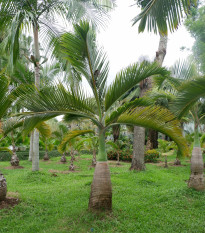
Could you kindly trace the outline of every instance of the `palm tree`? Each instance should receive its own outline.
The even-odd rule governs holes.
[[[156,53],[155,61],[162,65],[166,54],[167,44],[168,39],[167,35],[168,33],[168,29],[172,32],[177,29],[183,17],[183,12],[188,13],[192,4],[198,1],[192,1],[188,0],[182,1],[174,0],[170,1],[162,0],[147,0],[143,1],[139,0],[136,0],[136,4],[140,6],[142,10],[140,14],[136,16],[133,20],[133,25],[140,21],[138,29],[139,32],[144,32],[147,25],[148,31],[153,31],[160,34],[160,38],[158,50]],[[134,127],[134,134],[133,157],[131,167],[130,169],[139,170],[145,170],[144,159],[144,154],[145,130],[140,127]],[[158,136],[157,131],[149,129],[148,143],[151,147],[150,149],[157,147],[157,140]],[[142,86],[140,95],[143,96],[145,92],[152,88],[152,79],[150,76],[147,81],[145,86]]]
[[[1,122],[1,120],[6,114],[8,110],[11,106],[13,102],[16,98],[16,95],[14,95],[16,90],[9,90],[9,81],[5,77],[1,75],[0,78],[0,130],[2,125]],[[7,188],[6,180],[1,172],[0,173],[0,201],[4,200],[6,198]],[[2,151],[2,148],[1,149]]]
[[[187,154],[187,148],[185,140],[182,135],[179,123],[171,112],[160,107],[150,106],[148,101],[139,99],[133,101],[116,108],[118,101],[129,91],[144,79],[153,75],[159,75],[166,76],[170,74],[165,69],[160,67],[155,63],[151,64],[144,63],[131,65],[117,74],[116,78],[108,88],[106,84],[109,69],[105,54],[93,44],[92,36],[89,33],[90,24],[86,22],[82,22],[78,25],[74,25],[75,33],[67,33],[62,36],[60,46],[61,50],[64,54],[65,59],[73,65],[77,71],[86,78],[88,84],[92,91],[92,96],[88,96],[82,86],[77,89],[67,86],[66,88],[62,83],[44,88],[38,92],[33,86],[25,86],[24,93],[21,93],[21,101],[25,108],[31,112],[22,113],[28,117],[25,121],[25,130],[32,130],[38,122],[47,120],[60,115],[64,115],[73,119],[90,119],[93,124],[97,126],[98,130],[98,140],[99,142],[97,162],[91,190],[89,205],[89,209],[94,210],[110,210],[112,207],[112,191],[109,168],[107,162],[107,155],[105,145],[105,133],[108,128],[118,124],[138,125],[144,127],[152,128],[166,134],[176,142],[182,154]]]
[[[34,48],[34,55],[31,55],[30,59],[34,65],[35,73],[35,84],[38,90],[40,87],[40,72],[41,58],[39,46],[39,31],[43,32],[46,41],[56,36],[57,31],[54,26],[54,21],[56,14],[70,20],[77,20],[82,17],[86,17],[90,18],[95,15],[95,22],[102,22],[101,19],[104,13],[106,8],[113,6],[113,2],[105,0],[86,1],[80,0],[77,1],[63,0],[0,0],[0,24],[1,29],[6,30],[8,35],[7,36],[2,43],[4,50],[10,51],[10,64],[13,65],[16,61],[19,55],[19,36],[22,32],[24,27],[25,30],[31,29],[33,30]],[[33,135],[33,149],[32,170],[35,171],[39,170],[39,133],[35,128]],[[97,15],[93,14],[96,12],[97,7]],[[87,9],[92,9],[88,11]],[[106,5],[106,3],[110,5]]]
[[[194,117],[195,130],[194,147],[192,152],[191,165],[191,175],[188,183],[189,187],[193,188],[197,190],[204,190],[205,186],[204,182],[203,161],[202,153],[200,144],[198,131],[199,123],[199,117],[198,115],[196,103],[199,101],[203,101],[204,103],[205,91],[205,76],[204,76],[197,78],[186,83],[181,89],[172,105],[173,109],[177,114],[178,117],[180,118],[186,114],[190,109],[194,107],[195,110],[193,115]]]
[[[190,85],[189,88],[191,88],[191,82],[193,84],[195,79],[199,75],[197,71],[196,66],[193,62],[187,61],[184,62],[178,62],[173,66],[171,70],[173,78],[164,79],[160,78],[155,79],[156,84],[160,91],[153,90],[149,95],[152,100],[160,104],[160,99],[165,101],[161,101],[163,105],[163,103],[167,103],[166,107],[177,113],[178,116],[179,114],[179,118],[182,122],[182,117],[186,115],[191,117],[194,124],[194,131],[195,137],[194,144],[194,148],[192,152],[191,165],[191,176],[189,182],[189,186],[199,190],[204,188],[203,177],[203,159],[201,154],[201,150],[199,140],[199,136],[198,129],[200,125],[200,121],[204,116],[202,111],[204,104],[204,99],[190,99],[195,104],[187,105],[186,107],[188,111],[181,113],[182,109],[176,106],[181,104],[179,99],[181,95],[181,91],[185,91],[187,85]],[[188,88],[186,91],[189,92]]]

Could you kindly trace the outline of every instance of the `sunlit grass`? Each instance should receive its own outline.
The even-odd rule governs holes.
[[[113,190],[113,212],[107,215],[103,214],[99,215],[93,214],[87,210],[91,183],[94,169],[90,167],[91,161],[91,156],[84,155],[77,158],[75,164],[77,167],[77,171],[73,173],[61,173],[68,170],[68,164],[58,164],[59,158],[54,158],[48,162],[40,162],[40,172],[31,172],[31,163],[27,161],[21,161],[21,166],[25,167],[24,169],[14,170],[8,170],[3,168],[9,166],[9,162],[0,162],[0,168],[6,177],[9,192],[18,193],[21,201],[19,205],[12,209],[8,210],[0,210],[0,232],[30,233],[35,232],[55,233],[60,232],[72,232],[76,233],[97,232],[115,233],[122,232],[153,232],[157,233],[162,232],[198,232],[204,232],[205,226],[205,192],[198,192],[188,189],[186,181],[188,180],[190,171],[190,165],[186,161],[187,157],[182,164],[187,166],[176,167],[171,166],[167,169],[157,164],[147,164],[147,169],[143,172],[129,172],[130,163],[122,163],[118,168],[113,161],[110,165]],[[48,170],[56,170],[62,172],[55,175]],[[169,156],[169,161],[174,160],[174,156]]]

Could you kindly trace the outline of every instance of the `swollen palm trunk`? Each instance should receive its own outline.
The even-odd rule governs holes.
[[[89,202],[89,209],[93,211],[112,210],[112,188],[110,176],[110,173],[107,161],[105,162],[97,162],[95,169],[94,177],[93,180],[91,188],[91,192]]]
[[[205,186],[204,184],[203,169],[203,163],[202,152],[200,147],[194,147],[192,152],[191,165],[191,175],[189,180],[188,185],[190,188],[193,188],[199,191],[202,190],[204,190]]]
[[[16,154],[17,153],[14,153],[11,158],[11,162],[10,160],[11,166],[17,166],[15,167],[19,166],[19,159]]]
[[[0,202],[4,200],[6,197],[7,191],[7,187],[6,180],[2,174],[0,172]]]

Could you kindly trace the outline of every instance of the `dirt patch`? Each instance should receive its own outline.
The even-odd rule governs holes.
[[[0,209],[6,209],[11,208],[19,204],[19,199],[17,198],[9,197],[8,196],[5,200],[0,202]]]
[[[52,162],[49,160],[40,160],[45,163],[50,164]]]
[[[18,193],[13,192],[9,192],[8,191],[7,196],[5,200],[0,202],[0,209],[8,209],[13,207],[19,204],[20,201],[18,197]]]
[[[71,172],[69,171],[65,171],[55,170],[52,169],[48,171],[54,174],[57,173],[65,174],[69,174]]]
[[[184,164],[179,165],[175,165],[174,162],[168,162],[168,164],[167,162],[168,166],[175,167],[183,167],[188,165],[182,165]],[[150,164],[156,165],[160,167],[164,167],[165,165],[165,163],[161,161],[158,163],[152,163]]]
[[[57,162],[57,164],[67,164],[69,162]]]
[[[11,170],[16,169],[24,169],[24,167],[22,166],[11,166],[3,168],[6,169]]]

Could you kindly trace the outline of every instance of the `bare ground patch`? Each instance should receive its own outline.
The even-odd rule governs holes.
[[[13,207],[19,204],[20,201],[18,197],[18,193],[10,192],[8,192],[7,195],[6,199],[0,202],[0,209],[8,209]]]
[[[24,169],[24,167],[22,166],[10,166],[8,167],[4,167],[4,169],[12,170],[15,169]]]

